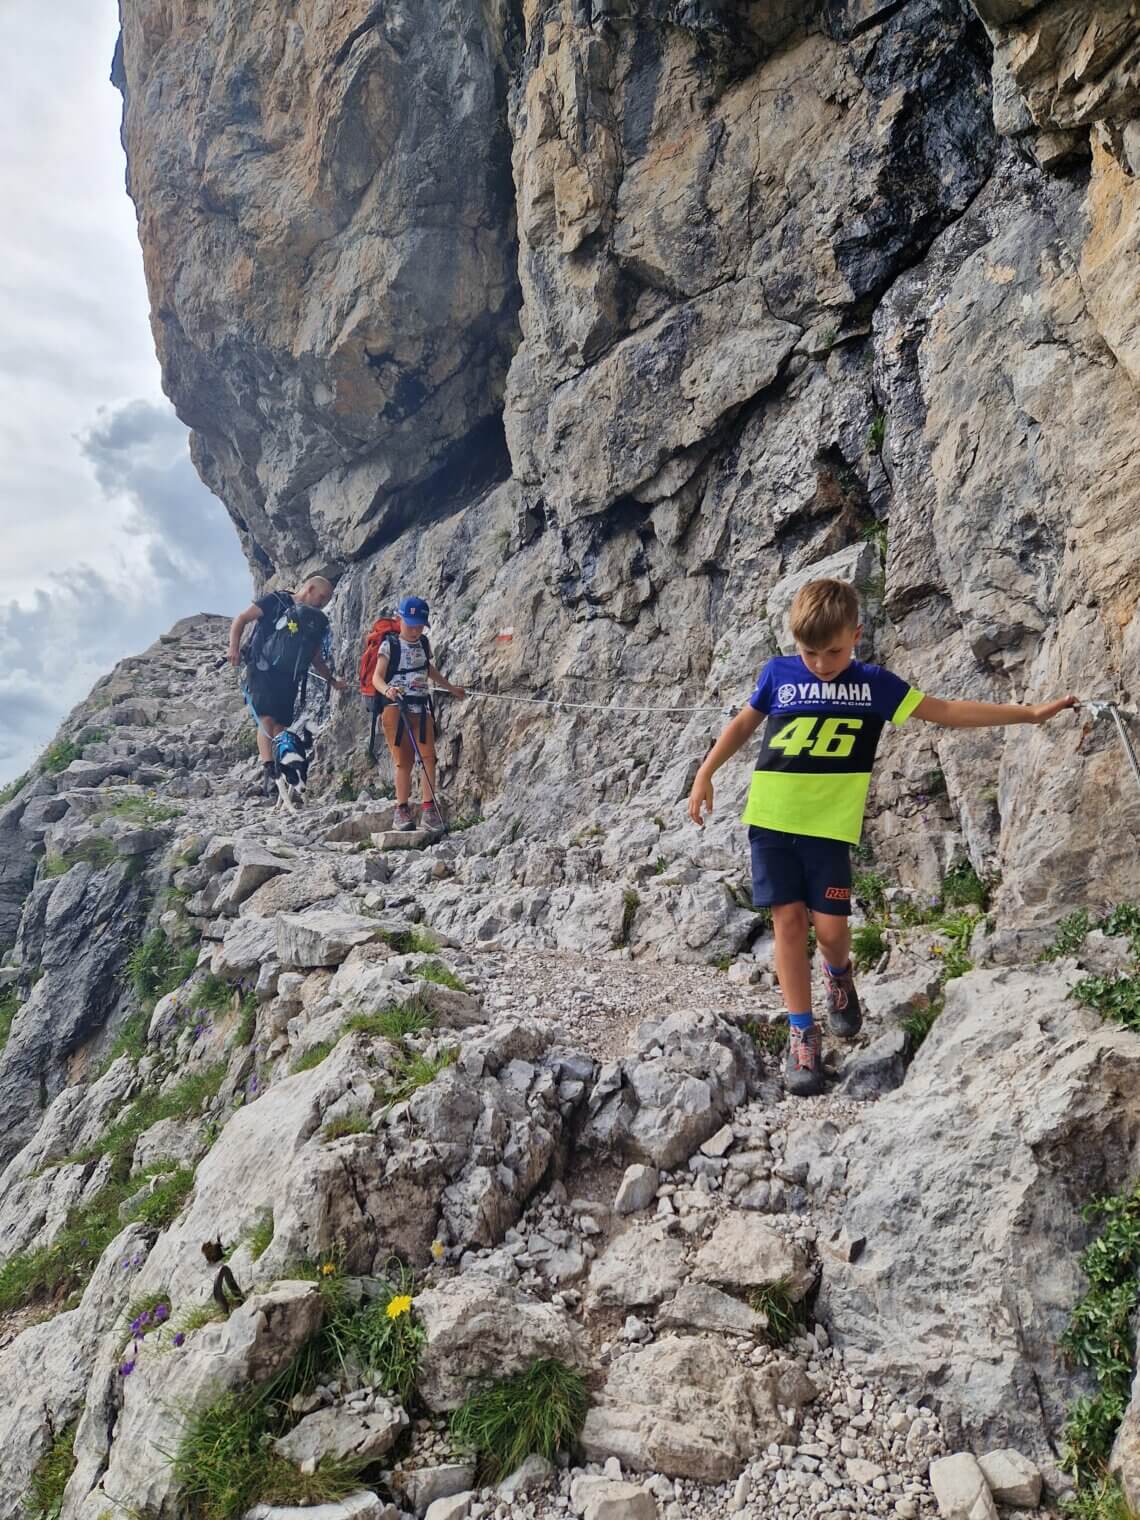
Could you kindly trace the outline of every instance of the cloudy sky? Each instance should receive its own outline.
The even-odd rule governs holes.
[[[187,435],[163,395],[153,349],[133,208],[124,191],[124,161],[119,139],[120,98],[108,81],[117,28],[116,0],[58,0],[54,5],[5,7],[5,49],[0,71],[0,207],[0,692],[0,785],[25,769],[71,707],[116,660],[144,648],[181,616],[202,611],[231,613],[250,599],[250,582],[234,531],[221,505],[201,484],[188,457]]]

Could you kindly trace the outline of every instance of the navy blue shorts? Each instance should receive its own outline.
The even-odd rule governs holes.
[[[812,911],[845,916],[850,914],[852,877],[849,845],[845,842],[811,836],[790,834],[751,825],[748,830],[751,850],[753,906],[766,907],[801,902]]]

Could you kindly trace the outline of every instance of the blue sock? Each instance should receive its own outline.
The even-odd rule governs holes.
[[[789,1025],[803,1031],[811,1028],[813,1021],[813,1016],[810,1011],[805,1013],[788,1013]]]
[[[826,968],[830,975],[834,977],[840,977],[847,974],[850,970],[850,959],[843,968],[835,968],[825,961]]]

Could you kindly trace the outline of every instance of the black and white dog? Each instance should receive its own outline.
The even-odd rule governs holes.
[[[279,796],[279,805],[296,814],[305,799],[309,769],[314,756],[315,736],[308,722],[303,720],[297,727],[288,729],[277,736],[274,742],[274,759],[275,781]]]

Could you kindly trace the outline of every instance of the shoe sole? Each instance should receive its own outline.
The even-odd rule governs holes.
[[[861,1019],[852,1026],[846,1027],[836,1022],[833,1016],[828,1016],[828,1030],[830,1034],[837,1038],[845,1040],[854,1040],[862,1030],[863,1024]]]
[[[822,1095],[825,1090],[825,1083],[822,1076],[817,1083],[810,1086],[793,1086],[785,1079],[785,1090],[788,1095],[805,1097]]]

